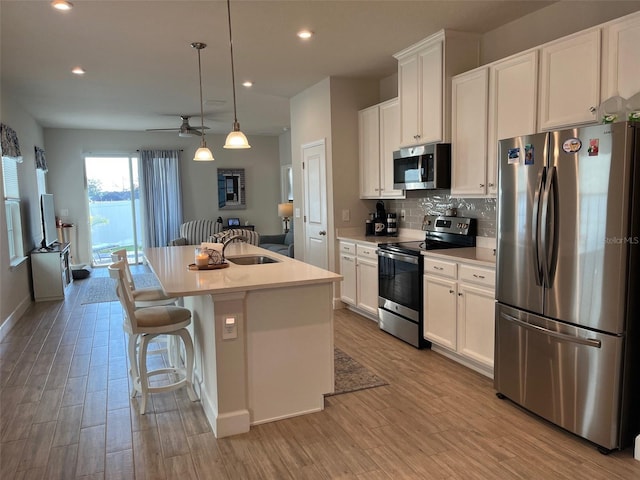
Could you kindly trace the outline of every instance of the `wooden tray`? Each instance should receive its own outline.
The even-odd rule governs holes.
[[[205,266],[198,266],[194,263],[187,266],[188,270],[196,271],[201,270],[212,270],[225,268],[229,267],[229,263],[225,262],[218,264],[212,264]]]

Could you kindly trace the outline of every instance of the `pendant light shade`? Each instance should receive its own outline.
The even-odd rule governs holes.
[[[234,130],[227,135],[224,148],[229,149],[246,149],[251,148],[246,137],[242,131],[240,131],[239,123],[234,121]]]
[[[204,43],[199,42],[195,42],[190,45],[197,50],[198,56],[199,82],[200,103],[201,117],[201,143],[200,148],[197,149],[194,156],[194,161],[215,161],[212,153],[206,145],[204,125],[203,122],[203,109],[202,86],[201,60],[200,51],[208,46]]]
[[[200,148],[197,149],[194,156],[194,161],[213,161],[215,160],[210,149],[206,147],[206,142],[203,140]]]
[[[241,132],[239,123],[237,119],[236,97],[233,51],[230,6],[230,0],[227,0],[229,35],[230,45],[231,63],[232,85],[233,92],[234,118],[233,129],[227,137],[224,147],[226,149],[246,149],[251,148],[245,135]]]

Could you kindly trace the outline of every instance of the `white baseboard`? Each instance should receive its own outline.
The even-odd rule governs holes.
[[[3,322],[0,326],[0,341],[4,340],[4,339],[8,333],[18,322],[31,305],[32,303],[30,296],[23,299],[17,306],[14,310]]]

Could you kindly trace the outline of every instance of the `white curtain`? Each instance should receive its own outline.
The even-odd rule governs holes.
[[[140,184],[143,201],[142,207],[145,223],[144,247],[151,247],[167,246],[171,240],[179,237],[179,227],[183,222],[181,185],[179,159],[180,150],[140,150]]]

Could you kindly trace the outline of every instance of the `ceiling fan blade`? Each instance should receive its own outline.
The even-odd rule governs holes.
[[[187,137],[192,135],[199,136],[203,135],[202,131],[208,129],[211,127],[203,126],[191,126],[189,123],[190,116],[184,115],[180,115],[182,123],[179,127],[175,128],[164,128],[146,129],[146,131],[167,131],[178,132],[179,136]]]

